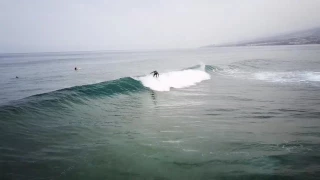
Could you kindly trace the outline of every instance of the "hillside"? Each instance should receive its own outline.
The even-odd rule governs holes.
[[[264,38],[248,41],[244,41],[240,43],[231,43],[223,44],[213,45],[203,46],[206,47],[213,47],[234,46],[257,46],[286,45],[294,45],[315,44],[320,44],[320,28],[315,28],[311,29],[302,31],[280,35]]]

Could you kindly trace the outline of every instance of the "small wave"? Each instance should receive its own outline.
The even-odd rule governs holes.
[[[17,113],[20,111],[28,111],[46,107],[55,107],[59,108],[72,103],[85,103],[89,99],[93,99],[98,98],[104,96],[110,97],[117,94],[127,94],[142,91],[147,89],[138,81],[128,77],[122,78],[116,80],[103,82],[95,84],[86,85],[80,86],[76,86],[46,93],[41,94],[37,94],[23,99],[11,102],[7,105],[0,106],[0,115],[5,112],[10,113]]]
[[[161,131],[159,132],[166,133],[180,133],[184,131],[180,131],[168,130],[163,130],[165,131]]]
[[[157,91],[170,91],[171,88],[183,88],[191,86],[196,84],[202,81],[210,79],[210,75],[205,71],[206,66],[204,65],[201,65],[193,67],[190,69],[186,69],[179,71],[174,71],[160,74],[159,78],[155,78],[151,75],[148,75],[140,77],[136,77],[133,79],[139,80],[144,86]]]
[[[183,141],[177,140],[170,140],[166,141],[161,141],[164,143],[173,143],[171,144],[181,143]]]
[[[183,151],[188,152],[198,152],[200,150],[190,149],[182,149]]]

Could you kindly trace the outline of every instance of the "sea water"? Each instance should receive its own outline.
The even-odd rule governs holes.
[[[318,179],[320,174],[320,46],[315,45],[302,46],[242,47],[221,47],[217,48],[152,51],[112,51],[0,54],[0,179],[201,179]],[[156,69],[160,75],[157,79],[149,73]]]

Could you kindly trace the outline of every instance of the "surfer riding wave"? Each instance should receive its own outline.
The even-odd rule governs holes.
[[[159,73],[156,71],[154,71],[149,74],[153,74],[153,77],[159,77]]]

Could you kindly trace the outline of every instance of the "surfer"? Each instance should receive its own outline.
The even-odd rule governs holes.
[[[76,68],[75,66],[74,70],[78,70],[77,66]]]
[[[153,72],[153,77],[159,77],[159,73],[156,71],[154,71],[149,74],[152,74]]]

